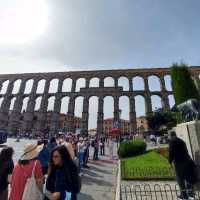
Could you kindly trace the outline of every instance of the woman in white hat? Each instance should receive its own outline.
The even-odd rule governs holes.
[[[29,144],[25,146],[24,152],[20,159],[14,168],[11,181],[11,190],[9,200],[21,200],[22,198],[25,187],[25,186],[27,179],[31,177],[33,169],[34,167],[34,172],[37,185],[42,192],[43,183],[43,179],[42,170],[40,162],[36,159],[39,153],[42,149],[43,145],[38,146],[37,144]]]

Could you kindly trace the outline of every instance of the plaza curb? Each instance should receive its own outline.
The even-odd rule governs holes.
[[[120,191],[121,183],[121,161],[119,158],[118,162],[117,175],[117,182],[116,187],[115,200],[120,200],[121,198],[120,199],[121,195]]]

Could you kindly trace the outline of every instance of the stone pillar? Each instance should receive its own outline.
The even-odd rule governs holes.
[[[103,88],[104,86],[104,80],[105,79],[101,78],[99,80],[99,88]]]
[[[72,95],[69,100],[68,108],[67,119],[67,131],[71,132],[75,132],[74,123],[74,113],[75,103],[75,99]]]
[[[23,103],[23,96],[26,84],[26,82],[24,81],[22,81],[20,87],[19,93],[17,94],[12,113],[10,115],[8,127],[9,132],[17,133],[23,131],[21,130],[22,126],[20,118],[22,117],[21,111]]]
[[[129,77],[129,91],[133,91],[133,82],[132,77]]]
[[[86,78],[86,82],[85,87],[88,88],[89,88],[90,81],[89,78]]]
[[[83,106],[82,118],[81,125],[81,133],[85,135],[89,134],[88,133],[88,122],[89,116],[88,112],[89,106],[89,99],[88,97],[84,97]]]
[[[23,124],[23,128],[22,128],[24,132],[26,132],[31,133],[33,128],[34,113],[35,115],[36,113],[34,112],[36,96],[36,92],[37,88],[38,80],[34,80],[33,87],[32,85],[31,93],[29,97],[30,97],[28,102],[26,111],[23,116],[24,116]]]
[[[114,98],[114,122],[118,122],[119,128],[120,126],[120,117],[119,102],[119,98],[120,97],[116,96]]]
[[[56,134],[57,132],[58,134],[59,128],[59,121],[60,117],[61,103],[62,95],[60,95],[62,91],[63,80],[59,80],[58,87],[58,89],[56,97],[54,106],[54,110],[51,117],[50,124],[50,135],[52,136]]]
[[[98,110],[97,125],[97,136],[99,136],[103,134],[103,127],[104,117],[103,108],[104,102],[103,97],[100,96],[98,100]]]
[[[0,81],[0,91],[1,93],[2,86],[4,81]]]
[[[135,107],[135,100],[134,96],[130,96],[129,98],[130,108],[130,133],[132,134],[136,134],[137,126],[136,116]]]
[[[164,77],[162,75],[160,78],[160,87],[162,92],[165,92],[166,90]]]
[[[151,100],[151,96],[148,84],[148,80],[147,77],[144,77],[144,81],[145,91],[145,112],[147,116],[149,113],[152,113],[152,107]]]
[[[118,78],[114,78],[114,87],[117,88],[118,86]]]
[[[75,92],[76,90],[76,79],[72,79],[72,85],[71,92]]]
[[[12,97],[12,93],[11,95],[14,86],[13,81],[10,81],[5,95],[4,94],[4,98],[0,109],[0,128],[2,129],[6,129],[8,128],[9,112],[10,105]]]
[[[162,104],[162,108],[167,109],[165,110],[170,110],[170,108],[168,96],[167,92],[163,92],[162,95],[161,100]]]
[[[47,118],[47,114],[48,100],[48,96],[49,98],[48,94],[50,83],[50,81],[48,80],[46,80],[44,91],[44,94],[43,94],[41,103],[40,108],[38,115],[36,129],[39,134],[41,134],[47,127],[48,129],[46,122]]]

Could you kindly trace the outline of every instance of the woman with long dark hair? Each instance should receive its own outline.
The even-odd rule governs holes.
[[[12,147],[4,147],[0,153],[0,200],[7,200],[8,198],[8,184],[10,183],[10,179],[14,166],[13,160],[12,158],[14,151]]]
[[[80,180],[78,174],[78,170],[69,153],[67,149],[64,145],[60,146],[59,146],[52,150],[50,157],[49,171],[46,186],[46,192],[45,199],[48,200],[64,200],[66,197],[67,192],[69,192],[73,194],[78,193],[80,190]]]

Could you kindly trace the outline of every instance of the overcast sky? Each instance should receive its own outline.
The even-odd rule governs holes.
[[[183,61],[190,65],[199,65],[200,61],[200,41],[200,1],[196,0],[89,0],[0,0],[0,73],[44,72],[94,69],[139,68],[166,67],[170,66],[174,62],[178,62]]]
[[[200,51],[199,39],[200,31],[200,1],[196,0],[92,0],[5,0],[0,0],[0,59],[1,73],[31,72],[52,71],[61,71],[85,69],[118,68],[157,67],[165,67],[169,66],[174,62],[183,60],[190,65],[199,65],[200,61],[199,53]]]

